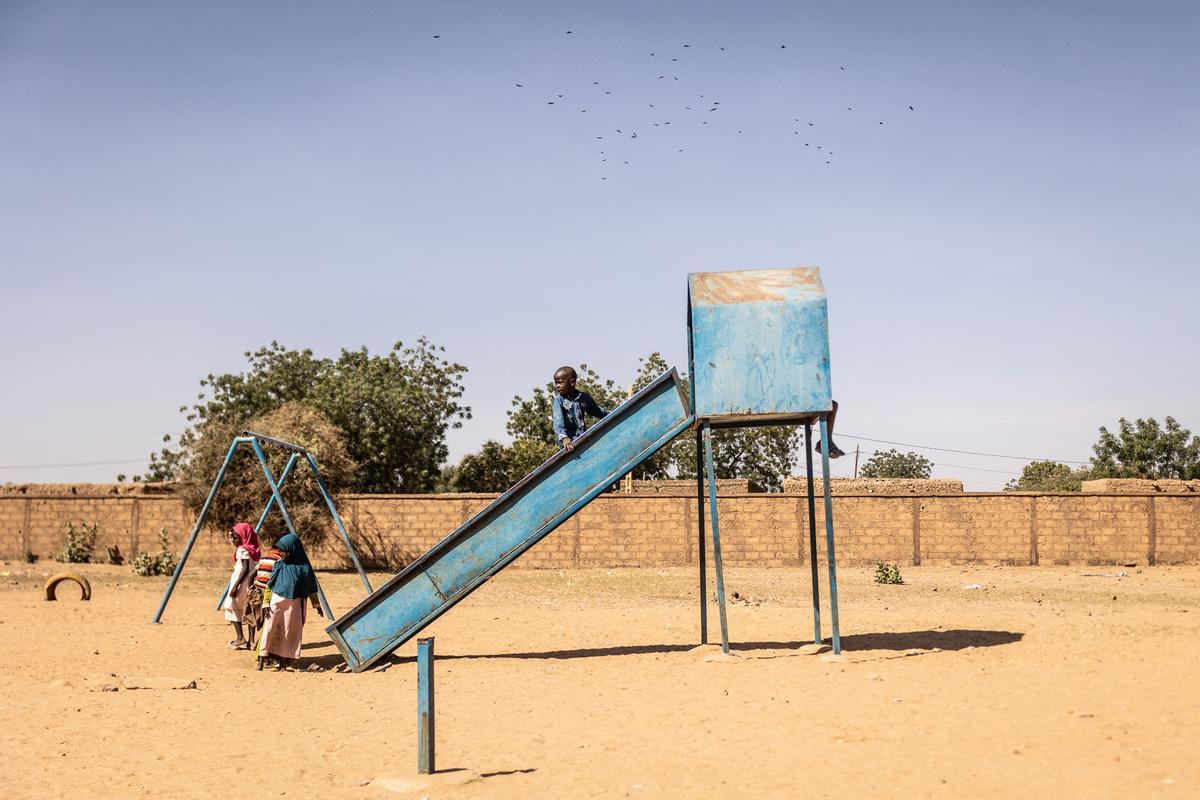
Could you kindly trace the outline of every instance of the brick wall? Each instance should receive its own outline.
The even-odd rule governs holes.
[[[869,564],[880,560],[899,563],[1112,564],[1200,564],[1200,494],[978,494],[941,496],[845,496],[834,500],[836,539],[840,564]],[[516,562],[523,567],[547,568],[684,565],[696,561],[696,501],[693,497],[608,494],[597,499]],[[195,520],[172,495],[100,495],[0,495],[0,560],[21,560],[29,550],[47,561],[61,551],[66,522],[97,522],[100,528],[96,556],[103,560],[106,545],[117,544],[128,560],[141,551],[156,551],[158,530],[166,527],[173,550],[179,554]],[[340,512],[364,560],[377,565],[403,563],[421,553],[489,503],[492,495],[451,494],[406,496],[352,495],[339,499]],[[803,495],[746,493],[723,496],[719,505],[723,551],[727,565],[798,566],[809,562],[807,498]],[[218,532],[203,531],[193,552],[193,563],[219,565],[228,562],[228,547]],[[349,562],[336,538],[312,554],[320,566],[343,566]],[[816,499],[818,558],[825,559],[823,503]]]

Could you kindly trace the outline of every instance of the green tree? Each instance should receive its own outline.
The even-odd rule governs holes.
[[[454,489],[463,492],[501,492],[510,486],[511,462],[511,454],[509,448],[493,440],[487,440],[477,453],[465,455],[458,464],[453,481]]]
[[[1094,455],[1091,461],[1091,473],[1094,478],[1195,479],[1200,477],[1200,437],[1194,436],[1171,416],[1167,416],[1162,427],[1155,418],[1138,419],[1132,423],[1123,417],[1118,420],[1118,429],[1115,434],[1101,425],[1099,439],[1093,447]]]
[[[463,492],[504,492],[557,451],[554,445],[530,439],[519,439],[507,447],[493,440],[486,441],[478,453],[465,455],[455,469],[451,484],[452,490]]]
[[[317,461],[327,488],[335,493],[355,486],[357,466],[349,454],[341,431],[315,410],[298,402],[287,402],[269,414],[247,421],[245,428],[304,446]],[[209,511],[208,524],[225,530],[240,520],[255,523],[271,496],[261,465],[250,448],[242,445],[228,468],[217,499]],[[181,499],[193,513],[199,513],[232,440],[243,426],[229,422],[211,422],[199,430],[188,458],[181,466],[179,491]],[[332,518],[308,466],[300,461],[284,485],[283,496],[298,531],[310,543],[320,542],[333,528]],[[273,447],[265,447],[264,452],[277,480],[281,475],[290,454]],[[264,537],[270,540],[288,531],[276,506],[264,526]]]
[[[886,452],[876,451],[864,464],[859,473],[861,478],[929,479],[934,464],[925,457],[910,451],[902,453],[893,448]]]
[[[1010,480],[1005,487],[1005,491],[1032,491],[1055,492],[1080,491],[1082,481],[1091,478],[1090,472],[1085,469],[1073,469],[1069,466],[1058,462],[1046,460],[1032,462],[1024,466],[1021,477]]]
[[[172,448],[169,435],[161,452],[151,456],[147,480],[177,479],[195,456],[201,438],[218,433],[223,436],[247,427],[247,422],[294,401],[313,408],[340,429],[348,454],[359,465],[351,489],[368,492],[426,492],[437,486],[448,451],[444,439],[449,428],[459,428],[471,410],[458,402],[463,393],[462,378],[467,368],[444,359],[444,349],[421,337],[416,346],[406,347],[398,341],[387,355],[371,355],[366,348],[342,351],[337,359],[316,358],[311,350],[291,350],[276,342],[247,355],[250,368],[242,374],[209,375],[200,382],[202,390],[195,405],[179,409],[186,414],[187,425]]]

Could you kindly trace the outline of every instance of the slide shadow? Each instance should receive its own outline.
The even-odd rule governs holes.
[[[939,649],[943,651],[956,651],[971,647],[992,647],[1019,642],[1025,634],[1019,632],[992,630],[951,629],[869,633],[844,635],[841,639],[843,651],[891,650],[896,651]],[[692,650],[696,644],[648,644],[524,652],[473,654],[438,654],[438,661],[479,659],[560,660],[677,653]],[[749,652],[764,650],[794,650],[811,642],[794,640],[790,641],[772,641],[730,642],[732,651]],[[415,663],[415,656],[399,656],[392,654],[373,665],[372,670],[384,671],[392,666]],[[330,669],[344,662],[339,652],[302,660],[301,667],[313,662]]]
[[[1010,644],[1020,641],[1025,634],[1018,632],[996,630],[951,629],[947,630],[928,630],[893,632],[880,632],[846,635],[841,637],[843,651],[881,650],[906,651],[912,649],[928,650],[938,648],[944,651],[956,651],[971,647],[991,647]]]

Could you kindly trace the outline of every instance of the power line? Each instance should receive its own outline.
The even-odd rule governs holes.
[[[1024,473],[1009,471],[975,467],[964,465],[941,463],[933,465],[937,467],[949,467],[994,473],[1018,476]]]
[[[1036,461],[1055,461],[1059,463],[1086,465],[1091,462],[1074,460],[1041,458],[989,453],[937,447],[870,438],[845,434],[839,431],[836,436],[864,441],[915,448],[922,450],[928,450],[990,457],[1011,459],[1031,462]]]
[[[102,466],[128,464],[139,463],[143,464],[147,462],[147,458],[143,458],[116,460],[97,461],[85,462],[72,462],[37,464],[13,465],[0,465],[0,470],[31,469],[95,466]]]

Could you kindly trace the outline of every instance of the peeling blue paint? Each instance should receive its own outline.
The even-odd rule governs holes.
[[[695,273],[689,276],[689,318],[695,413],[698,419],[770,417],[779,420],[790,417],[801,418],[832,409],[827,304],[817,268],[800,268],[720,273]]]

